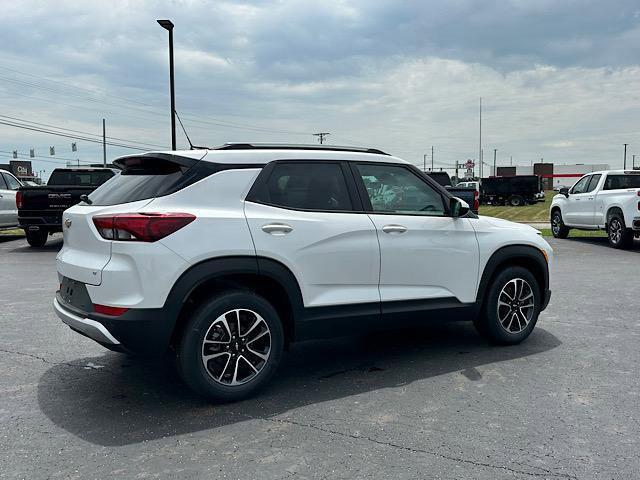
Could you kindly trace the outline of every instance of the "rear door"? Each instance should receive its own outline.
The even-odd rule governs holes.
[[[353,169],[368,204],[364,205],[376,227],[381,251],[380,292],[383,313],[406,303],[389,304],[389,302],[430,301],[438,299],[453,299],[463,302],[475,302],[479,254],[476,236],[468,218],[451,218],[448,213],[448,197],[409,166],[394,164],[372,163],[357,163]]]
[[[306,307],[317,307],[375,302],[375,310],[379,301],[378,285],[380,258],[375,227],[367,215],[361,210],[353,179],[346,165],[338,161],[273,161],[259,175],[245,202],[245,213],[255,245],[257,255],[274,259],[288,267],[298,280]]]

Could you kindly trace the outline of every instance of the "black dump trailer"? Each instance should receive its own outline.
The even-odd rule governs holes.
[[[521,206],[529,204],[533,204],[537,202],[536,195],[541,191],[539,175],[517,175],[516,176],[494,177],[482,178],[480,200],[482,204],[501,205]]]

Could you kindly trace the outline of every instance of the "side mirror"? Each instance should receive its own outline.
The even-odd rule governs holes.
[[[567,187],[562,187],[559,191],[559,193],[563,195],[568,198],[569,196],[569,188]]]
[[[461,217],[466,215],[470,211],[470,207],[467,202],[457,197],[453,197],[450,201],[450,208],[451,216],[455,218],[456,217]]]

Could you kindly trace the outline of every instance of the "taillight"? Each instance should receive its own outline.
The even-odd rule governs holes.
[[[479,209],[479,193],[476,189],[474,192],[474,211],[478,211]]]
[[[195,215],[184,213],[124,213],[126,214],[100,215],[93,217],[93,222],[102,237],[109,240],[126,241],[131,241],[154,242],[163,238],[182,228],[196,219]]]
[[[18,209],[21,209],[23,206],[23,192],[19,191],[16,194],[16,205]]]
[[[126,308],[120,307],[115,307],[97,304],[93,304],[93,308],[96,313],[112,316],[119,316],[125,313],[130,309]]]

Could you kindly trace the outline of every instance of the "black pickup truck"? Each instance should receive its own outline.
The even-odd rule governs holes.
[[[28,243],[34,247],[41,247],[45,245],[49,234],[62,231],[62,214],[64,210],[80,202],[82,195],[87,195],[116,174],[116,170],[108,168],[58,168],[53,171],[46,186],[21,186],[16,195],[16,202],[18,210],[18,219],[20,226],[25,232]]]
[[[448,173],[443,171],[426,172],[430,177],[447,190],[450,194],[463,200],[467,203],[472,211],[477,214],[479,207],[479,195],[477,190],[472,187],[458,187],[452,186],[451,180]]]

